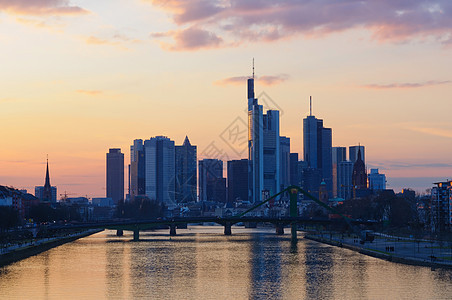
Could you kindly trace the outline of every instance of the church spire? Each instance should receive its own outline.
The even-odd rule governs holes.
[[[49,167],[48,161],[48,157],[47,155],[46,173],[46,175],[44,187],[42,198],[43,201],[52,201],[52,190],[50,182]]]

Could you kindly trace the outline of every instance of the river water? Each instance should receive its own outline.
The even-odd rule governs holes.
[[[215,226],[208,227],[194,226],[177,232],[177,237],[169,237],[169,230],[160,230],[140,233],[140,242],[132,242],[132,233],[126,232],[123,237],[117,237],[114,231],[105,231],[58,247],[0,269],[0,299],[225,299],[452,299],[452,270],[446,270],[397,264],[359,254],[355,252],[303,239],[300,232],[297,245],[291,244],[290,235],[280,236],[275,235],[274,229],[246,229],[242,227],[233,227],[233,236],[223,236],[223,227]]]

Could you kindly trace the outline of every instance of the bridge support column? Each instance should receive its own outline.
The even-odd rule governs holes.
[[[290,189],[290,217],[294,218],[298,216],[297,202],[298,190],[297,188],[294,188]],[[297,225],[295,221],[294,220],[291,224],[291,238],[292,242],[297,242]]]
[[[135,241],[139,241],[139,229],[135,229],[133,232],[133,240]]]
[[[276,223],[275,226],[276,230],[276,234],[279,235],[284,235],[284,224],[280,223]]]
[[[231,223],[230,222],[226,222],[224,226],[224,234],[227,235],[231,235],[232,233],[231,227]]]
[[[117,236],[123,236],[124,232],[123,234],[123,230],[119,229],[118,229],[116,233]]]
[[[176,236],[176,224],[170,224],[170,236]]]
[[[297,240],[297,225],[294,221],[291,225],[291,240],[292,242],[296,242]]]

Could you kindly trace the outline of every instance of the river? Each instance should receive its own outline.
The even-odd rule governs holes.
[[[160,230],[149,232],[140,232],[140,242],[132,242],[132,233],[126,231],[123,237],[117,237],[114,231],[105,231],[58,247],[0,269],[0,299],[6,299],[452,299],[452,270],[436,269],[392,263],[347,250],[303,239],[300,232],[297,245],[291,244],[290,235],[276,236],[273,228],[253,229],[233,227],[233,236],[223,236],[223,226],[194,226],[187,229],[178,229],[176,237],[169,237],[169,230]]]

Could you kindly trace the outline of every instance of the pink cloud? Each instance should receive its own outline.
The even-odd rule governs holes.
[[[224,41],[221,46],[237,45],[244,42],[265,41],[269,42],[301,35],[312,37],[320,37],[330,34],[356,28],[369,30],[373,39],[385,42],[401,42],[418,39],[433,38],[444,44],[452,43],[452,1],[448,0],[360,0],[325,0],[321,1],[303,0],[222,0],[147,0],[157,7],[169,13],[173,21],[179,28],[176,32],[183,32],[187,26],[206,31]],[[183,45],[176,41],[172,46],[174,50]],[[183,46],[180,50],[186,50]]]
[[[84,14],[89,12],[84,9],[77,6],[71,6],[68,0],[0,0],[0,11],[4,11],[8,13],[22,15],[69,15]]]
[[[416,88],[432,86],[448,84],[452,82],[450,81],[440,81],[433,80],[429,81],[416,83],[401,83],[381,84],[370,84],[362,86],[365,88],[372,89],[403,89]]]
[[[256,81],[265,86],[269,86],[279,84],[289,79],[289,76],[286,74],[282,74],[280,75],[272,76],[266,75],[258,77],[256,77]],[[235,77],[231,77],[216,81],[215,84],[218,85],[243,85],[249,77],[250,76],[237,76]]]
[[[156,33],[151,35],[152,37],[157,38],[171,37],[174,41],[174,44],[170,44],[163,42],[162,47],[168,50],[175,51],[182,51],[180,50],[191,51],[201,49],[212,48],[216,48],[223,44],[223,39],[219,37],[215,34],[206,30],[201,29],[193,27],[189,27],[191,28],[180,30],[167,32],[165,33]]]

